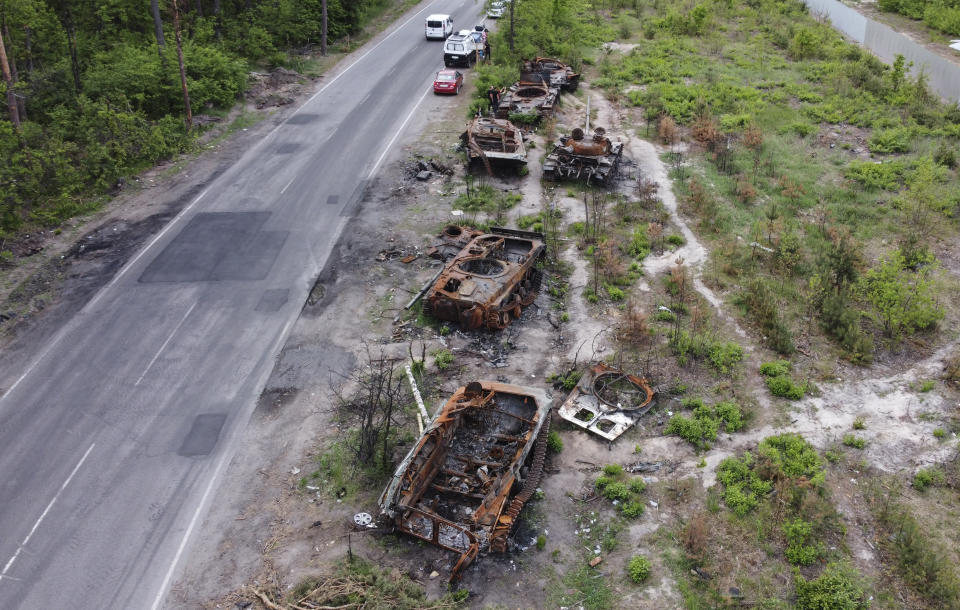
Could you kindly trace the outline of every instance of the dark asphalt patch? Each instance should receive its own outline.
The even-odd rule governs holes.
[[[311,123],[319,119],[321,116],[320,114],[310,113],[300,113],[290,117],[287,121],[287,123],[293,125],[303,125]]]
[[[219,212],[197,214],[174,240],[152,261],[139,279],[141,283],[214,281],[233,280],[261,280],[267,276],[288,235],[287,231],[262,231],[262,227],[270,216],[270,212]]]
[[[218,442],[220,433],[227,416],[224,412],[213,414],[201,414],[196,417],[177,454],[186,457],[208,456],[213,450]]]
[[[278,311],[288,301],[289,293],[289,289],[273,289],[265,291],[256,308],[256,311],[269,313]]]
[[[335,194],[333,194],[328,196],[327,200],[327,204],[330,205],[337,205],[339,202],[339,195]]]
[[[302,147],[299,143],[289,142],[278,145],[274,152],[277,154],[290,154],[298,151]]]

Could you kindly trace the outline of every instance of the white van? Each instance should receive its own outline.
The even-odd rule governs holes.
[[[445,40],[449,35],[453,33],[453,20],[450,15],[442,14],[434,14],[426,17],[425,28],[425,36],[427,40],[436,39]]]

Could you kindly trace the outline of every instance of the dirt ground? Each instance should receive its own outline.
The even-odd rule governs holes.
[[[613,328],[624,314],[616,305],[588,303],[581,294],[589,282],[589,264],[574,238],[563,239],[560,258],[571,267],[567,323],[557,324],[551,316],[554,300],[545,292],[502,334],[455,331],[443,337],[428,327],[393,326],[393,316],[437,269],[422,253],[445,224],[463,220],[451,214],[454,197],[463,190],[465,172],[455,145],[466,121],[467,94],[454,98],[430,97],[353,217],[292,331],[181,573],[166,602],[169,608],[233,608],[253,600],[246,586],[285,592],[305,578],[325,572],[349,551],[413,577],[434,597],[443,595],[454,556],[400,537],[348,532],[350,519],[359,511],[375,512],[376,488],[343,499],[299,483],[325,447],[342,433],[335,419],[335,385],[372,351],[403,357],[411,340],[424,341],[428,352],[443,346],[455,355],[455,366],[436,372],[428,410],[459,385],[480,378],[548,388],[557,402],[565,395],[545,381],[548,374],[614,354]],[[720,460],[749,448],[772,433],[799,431],[820,450],[835,449],[857,416],[865,418],[867,447],[844,467],[831,468],[828,481],[847,530],[847,541],[856,565],[867,575],[878,576],[867,508],[857,498],[857,467],[910,476],[917,468],[946,458],[956,443],[935,440],[932,430],[945,425],[960,405],[956,391],[938,382],[930,392],[920,392],[920,382],[937,378],[957,343],[956,315],[945,324],[945,342],[929,348],[917,361],[881,363],[873,369],[855,369],[836,362],[832,353],[812,352],[807,365],[830,360],[831,379],[820,381],[818,394],[790,404],[771,397],[756,372],[761,362],[774,359],[750,330],[741,327],[723,292],[706,286],[702,271],[710,256],[679,210],[662,156],[669,151],[642,138],[637,119],[585,85],[576,96],[566,95],[554,128],[559,135],[581,124],[587,95],[596,111],[594,122],[625,142],[626,170],[616,189],[629,196],[639,176],[656,181],[671,231],[684,235],[684,246],[648,256],[630,299],[649,312],[665,299],[663,277],[681,256],[694,275],[694,286],[719,333],[739,341],[746,351],[742,373],[726,377],[665,361],[646,373],[664,389],[678,375],[703,396],[734,396],[753,416],[745,432],[721,435],[710,451],[700,454],[679,438],[663,435],[667,418],[680,404],[662,392],[653,411],[613,444],[556,421],[565,449],[548,460],[541,498],[528,504],[508,555],[481,557],[466,571],[461,586],[471,591],[470,607],[547,607],[569,589],[562,576],[592,553],[604,558],[597,568],[613,592],[614,605],[625,608],[672,608],[684,604],[677,582],[658,558],[661,528],[674,528],[702,506]],[[56,235],[44,235],[43,264],[19,268],[4,284],[10,314],[3,359],[50,336],[158,229],[297,104],[261,111],[264,119],[211,145],[203,156],[146,173],[103,212]],[[646,512],[616,534],[616,549],[601,549],[598,533],[616,509],[593,493],[592,483],[602,465],[640,462],[658,464],[658,470],[644,474]],[[496,188],[523,194],[523,202],[508,212],[508,227],[520,216],[536,213],[549,198],[564,212],[563,226],[584,220],[583,203],[562,185],[544,187],[538,177],[547,139],[534,134],[528,176],[511,175],[485,179]],[[653,577],[641,588],[631,583],[623,569],[630,556],[641,552],[654,560]],[[418,182],[411,171],[417,159],[435,159],[456,168],[454,174]],[[384,249],[421,255],[407,266],[394,257],[376,260]],[[19,301],[13,287],[33,273],[32,286]],[[956,276],[958,258],[944,251],[945,266]],[[305,83],[294,99],[305,99],[317,83]],[[737,561],[762,563],[763,557],[737,557]],[[540,534],[547,540],[543,550],[535,547]],[[501,358],[488,357],[494,346]]]

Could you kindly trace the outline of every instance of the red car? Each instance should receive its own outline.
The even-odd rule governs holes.
[[[446,93],[458,94],[463,86],[463,74],[458,71],[449,69],[437,71],[435,80],[433,84],[433,89],[435,94]]]

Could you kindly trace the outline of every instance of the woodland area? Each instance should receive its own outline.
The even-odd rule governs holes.
[[[193,138],[187,122],[177,54],[180,45],[190,108],[194,114],[214,114],[228,110],[245,89],[250,66],[295,64],[288,51],[321,44],[324,5],[330,41],[357,34],[370,17],[391,3],[385,0],[153,0],[149,3],[126,0],[1,0],[0,5],[0,31],[5,59],[0,95],[7,103],[0,124],[0,157],[8,161],[0,165],[0,256],[10,258],[3,241],[32,226],[54,227],[69,217],[97,208],[103,195],[125,176],[189,148]]]

